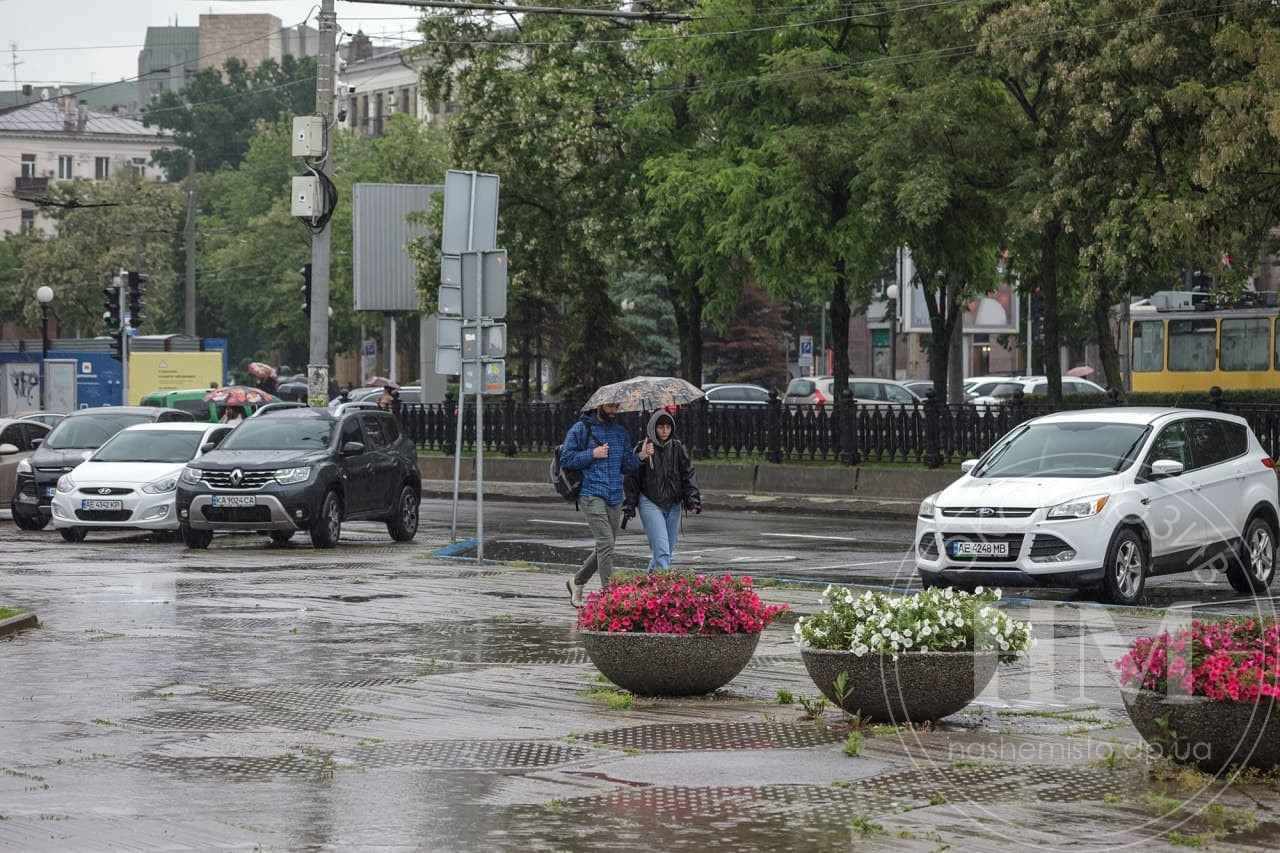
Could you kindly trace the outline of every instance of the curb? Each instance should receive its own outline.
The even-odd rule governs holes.
[[[10,634],[26,628],[34,627],[38,627],[39,623],[37,616],[34,612],[26,612],[0,621],[0,636]]]

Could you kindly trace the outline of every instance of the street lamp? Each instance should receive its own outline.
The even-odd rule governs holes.
[[[42,411],[45,407],[45,401],[47,378],[47,369],[45,364],[48,356],[49,343],[48,330],[50,307],[54,294],[51,287],[44,285],[37,288],[36,297],[40,305],[42,317],[42,348],[40,398],[40,407]]]
[[[897,323],[897,302],[899,294],[899,286],[895,283],[888,286],[884,291],[889,303],[887,314],[889,325],[890,339],[889,343],[890,361],[890,379],[896,379],[896,345]]]

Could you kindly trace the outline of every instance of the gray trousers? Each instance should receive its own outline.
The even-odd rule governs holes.
[[[608,584],[613,571],[614,549],[620,526],[622,511],[621,505],[609,506],[603,498],[588,495],[579,502],[594,540],[594,550],[574,576],[574,583],[584,586],[595,573],[599,572],[602,587]]]

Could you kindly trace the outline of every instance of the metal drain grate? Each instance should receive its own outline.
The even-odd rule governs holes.
[[[855,785],[848,788],[806,785],[780,785],[745,787],[713,787],[701,788],[663,787],[627,788],[591,797],[570,800],[565,804],[595,814],[624,814],[637,812],[662,815],[681,814],[695,814],[704,819],[711,816],[735,813],[748,813],[759,817],[793,815],[816,810],[831,813],[851,815],[878,808],[889,809],[892,800],[879,793]]]
[[[383,743],[358,748],[352,756],[353,761],[358,767],[371,768],[405,767],[409,766],[461,770],[519,770],[554,767],[582,759],[591,751],[556,743],[535,741],[446,741],[434,742]]]
[[[205,776],[229,777],[240,780],[263,779],[281,776],[316,776],[324,767],[319,761],[293,755],[267,756],[169,756],[153,754],[146,754],[133,759],[113,761],[117,765],[150,771],[172,773],[182,777]]]
[[[208,732],[247,731],[270,728],[298,731],[308,731],[334,728],[374,718],[367,715],[356,713],[331,713],[317,712],[299,713],[272,710],[239,714],[192,711],[165,712],[125,720],[125,724],[152,730]]]
[[[1088,768],[1035,766],[1031,768],[979,767],[908,770],[868,778],[859,784],[898,801],[915,800],[928,802],[938,791],[954,802],[994,803],[1012,801],[1037,801],[1055,803],[1072,803],[1082,801],[1101,801],[1106,795],[1123,793],[1128,784],[1125,778],[1109,771]]]
[[[834,743],[843,739],[839,734],[825,727],[763,722],[731,722],[667,725],[655,724],[580,735],[580,740],[625,749],[635,749],[647,752],[746,749],[785,749],[804,748]]]
[[[747,665],[747,668],[771,668],[791,666],[797,668],[803,668],[803,659],[798,655],[761,655],[751,658]]]

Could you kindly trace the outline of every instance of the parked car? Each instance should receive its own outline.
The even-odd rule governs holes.
[[[13,520],[21,530],[42,530],[50,521],[50,504],[58,479],[86,459],[95,450],[122,429],[140,423],[153,422],[194,421],[190,412],[169,408],[112,406],[77,410],[63,418],[51,431],[32,456],[18,463],[15,491],[11,504]]]
[[[922,400],[926,399],[927,393],[935,389],[934,383],[930,380],[908,380],[902,382],[903,386],[912,393]]]
[[[335,548],[343,521],[359,519],[382,520],[395,541],[407,541],[416,536],[421,486],[415,447],[390,413],[367,407],[305,408],[278,411],[242,422],[217,449],[185,466],[178,485],[177,508],[182,538],[190,548],[208,548],[215,530],[255,530],[267,533],[277,543],[287,542],[297,531],[306,530],[315,548]]]
[[[345,402],[358,402],[368,400],[376,402],[383,392],[383,386],[363,386],[347,392]],[[421,403],[421,386],[402,386],[399,390],[401,405],[416,404]]]
[[[192,422],[142,423],[124,428],[100,447],[86,460],[58,479],[50,506],[53,524],[66,542],[81,542],[92,529],[138,528],[176,533],[178,529],[175,501],[178,478],[186,464],[221,442],[233,427]]]
[[[140,406],[150,406],[175,408],[190,412],[196,421],[207,423],[218,423],[226,408],[225,404],[216,403],[203,399],[213,389],[206,388],[169,391],[156,391],[143,396],[140,401]],[[243,406],[247,418],[252,415],[256,407],[252,404],[247,404]]]
[[[1277,531],[1280,521],[1275,464],[1242,417],[1222,413],[1163,408],[1127,407],[1057,412],[1016,426],[979,459],[965,461],[958,481],[921,501],[914,540],[916,565],[923,584],[1096,587],[1104,600],[1129,606],[1138,602],[1150,575],[1222,568],[1234,590],[1257,595],[1268,589],[1275,572]]]
[[[30,411],[18,413],[12,416],[18,420],[33,420],[44,424],[51,428],[57,424],[65,415],[65,413],[59,413],[43,411]]]
[[[858,405],[890,408],[916,405],[922,401],[899,381],[879,378],[860,378],[850,377],[849,386]],[[831,407],[834,394],[834,377],[828,376],[793,378],[787,388],[783,400],[784,405],[793,408],[807,406],[824,409]]]
[[[710,383],[703,386],[706,401],[708,406],[767,406],[769,402],[769,391],[762,386],[746,383]]]
[[[997,383],[984,394],[977,393],[976,388],[986,386],[975,386],[974,396],[968,401],[976,406],[985,407],[1007,402],[1019,388],[1026,395],[1043,395],[1048,393],[1048,379],[1043,376],[1021,376],[1014,378],[1007,378]],[[1105,395],[1106,391],[1103,387],[1087,379],[1063,376],[1061,380],[1063,394],[1088,394]]]
[[[24,460],[28,459],[51,430],[50,426],[37,420],[18,418],[0,418],[0,503],[11,501],[15,493],[18,466]]]

